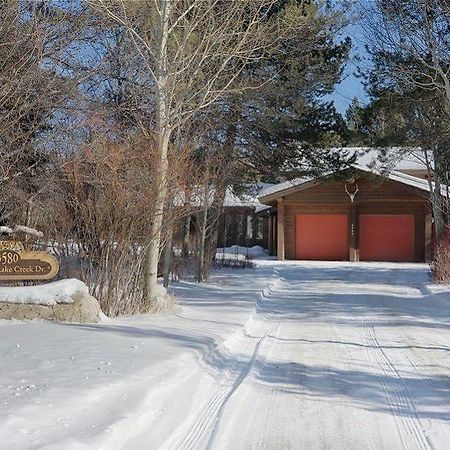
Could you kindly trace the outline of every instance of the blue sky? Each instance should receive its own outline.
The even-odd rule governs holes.
[[[337,85],[334,92],[331,96],[337,110],[344,115],[349,105],[354,97],[358,97],[363,105],[367,103],[367,96],[364,90],[360,79],[358,79],[354,76],[355,66],[350,63],[346,70],[345,76],[342,82]]]
[[[366,104],[368,100],[365,92],[363,88],[361,80],[354,75],[360,63],[356,61],[356,56],[363,57],[366,55],[364,47],[365,43],[364,33],[357,23],[349,26],[343,31],[343,36],[349,36],[352,40],[352,52],[344,74],[343,80],[336,86],[335,91],[330,97],[333,101],[339,113],[344,114],[348,107],[354,97],[358,97],[362,104]]]

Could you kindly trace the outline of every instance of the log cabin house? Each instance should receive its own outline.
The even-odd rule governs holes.
[[[355,165],[342,173],[333,174],[320,178],[301,178],[275,185],[261,192],[258,201],[270,207],[268,230],[268,245],[269,253],[282,260],[396,261],[423,262],[430,260],[432,240],[432,216],[429,203],[429,181],[395,170],[384,176],[364,165]]]

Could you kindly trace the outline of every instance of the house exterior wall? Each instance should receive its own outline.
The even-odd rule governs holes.
[[[430,235],[431,225],[431,218],[425,193],[397,182],[376,177],[360,177],[356,181],[359,190],[352,204],[348,195],[345,191],[345,181],[329,181],[288,195],[283,199],[284,207],[284,227],[285,259],[296,259],[296,216],[300,214],[347,214],[349,219],[349,260],[359,260],[359,216],[363,214],[384,215],[414,215],[414,259],[418,262],[428,260],[430,256],[431,239]]]

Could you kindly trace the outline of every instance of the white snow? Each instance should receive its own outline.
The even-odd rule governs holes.
[[[446,449],[450,440],[450,290],[432,290],[426,265],[414,264],[281,262],[257,259],[257,269],[217,271],[206,284],[181,282],[174,285],[182,310],[172,315],[127,317],[93,325],[83,325],[36,322],[0,322],[0,440],[2,448],[89,449],[320,449],[324,448],[341,449]]]
[[[244,188],[245,192],[239,194],[239,195],[234,192],[232,187],[228,187],[226,190],[224,202],[223,207],[249,207],[256,208],[262,206],[258,200],[258,196],[260,192],[274,185],[270,183],[255,183],[253,184],[247,184]]]
[[[0,233],[11,234],[15,233],[16,232],[22,232],[26,234],[32,235],[39,238],[39,237],[43,237],[43,233],[33,228],[21,225],[16,225],[12,228],[7,226],[0,226]]]
[[[245,207],[254,209],[260,205],[258,198],[258,194],[263,190],[268,188],[273,185],[270,183],[247,183],[243,188],[243,192],[237,194],[231,185],[226,188],[223,206],[226,208]],[[177,205],[182,206],[188,201],[192,206],[197,207],[211,206],[216,199],[217,194],[216,187],[210,185],[208,186],[197,186],[190,194],[188,200],[186,192],[179,192],[173,202]]]
[[[263,258],[267,256],[267,251],[259,245],[256,245],[252,247],[243,247],[239,245],[232,245],[231,247],[217,248],[216,253],[216,261],[245,261],[256,258]]]
[[[267,254],[266,250],[262,247],[257,245],[252,247],[247,247],[236,245],[231,246],[223,248],[217,248],[216,253],[216,259],[225,259],[242,258],[240,259],[262,257]]]
[[[30,286],[6,287],[0,287],[0,302],[28,304],[53,305],[60,303],[71,303],[73,295],[79,292],[84,294],[88,294],[88,288],[83,282],[77,279],[65,279],[45,284]]]
[[[43,237],[43,233],[42,232],[30,227],[21,225],[16,225],[13,231],[16,232],[22,232],[27,234],[32,235],[36,237]]]

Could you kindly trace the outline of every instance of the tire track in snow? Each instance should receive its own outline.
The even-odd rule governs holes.
[[[260,403],[265,405],[254,409],[260,412],[255,416],[247,416],[247,430],[252,427],[252,448],[259,450],[267,449],[267,443],[270,442],[270,450],[284,449],[285,447],[283,443],[281,426],[278,420],[271,420],[275,415],[275,406],[279,393],[277,388],[264,385],[264,389],[269,389],[268,398],[260,397],[255,399]],[[285,355],[287,345],[287,341],[282,339],[280,344],[270,346],[268,351],[264,359],[270,361],[271,365],[275,366],[283,362],[283,355]],[[283,315],[274,328],[273,332],[268,335],[266,340],[277,339],[280,337],[280,323],[287,315]],[[209,448],[212,450],[217,429],[216,427],[210,441]],[[276,351],[276,356],[273,356]]]
[[[255,306],[255,311],[250,318],[239,336],[231,338],[232,340],[241,339],[246,341],[244,355],[250,355],[246,362],[238,362],[234,370],[237,374],[232,381],[225,379],[219,381],[223,386],[210,398],[208,402],[201,410],[198,414],[188,433],[170,448],[176,449],[188,450],[202,448],[211,448],[221,415],[228,401],[233,395],[250,373],[257,358],[259,350],[265,339],[277,329],[282,319],[280,319],[270,328],[263,326],[267,321],[274,322],[269,317],[261,314],[261,304],[265,298],[271,297],[275,290],[280,287],[282,280],[279,276],[277,271],[275,271],[275,280],[267,285],[263,290],[258,301]],[[249,325],[254,326],[256,321],[258,325],[256,331],[259,336],[251,336],[246,329]]]
[[[436,366],[439,362],[432,352],[427,353],[427,361],[418,353],[414,352],[411,346],[417,344],[414,338],[412,339],[413,343],[411,345],[411,341],[406,342],[406,343],[397,336],[392,341],[400,347],[401,347],[406,359],[415,372],[419,374],[421,368],[416,361],[419,360],[419,364],[425,367],[427,363],[432,363]],[[431,391],[449,390],[450,386],[450,378],[443,376],[435,370],[427,371],[427,376],[421,378],[426,385],[429,386]],[[450,405],[437,395],[435,397],[440,405],[444,409],[447,416],[445,420],[450,420]],[[433,376],[439,376],[443,379],[436,381],[435,378],[431,379],[429,377],[430,373]],[[432,432],[432,421],[428,419],[429,425],[428,433]],[[447,430],[446,434],[450,440],[450,434]]]
[[[373,326],[368,326],[366,318],[364,320],[365,337],[368,345],[367,351],[369,358],[374,361],[379,373],[381,377],[381,383],[387,404],[395,421],[402,445],[405,448],[419,449],[426,450],[434,448],[428,438],[417,412],[413,401],[409,393],[408,387],[404,380],[380,344]],[[402,430],[406,430],[414,441],[412,448],[404,437]]]

